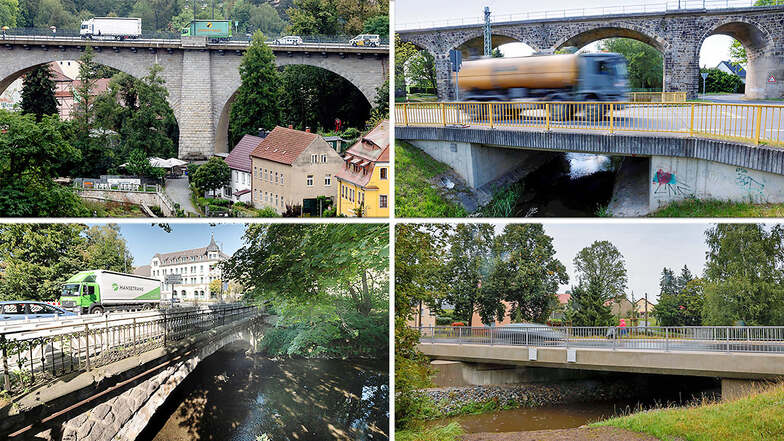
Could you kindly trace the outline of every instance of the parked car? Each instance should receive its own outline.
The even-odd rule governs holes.
[[[501,340],[505,343],[512,344],[539,344],[552,345],[566,340],[565,334],[544,324],[530,323],[514,323],[512,324],[496,327],[493,332],[494,339]]]
[[[366,46],[375,47],[380,45],[380,36],[376,34],[360,34],[348,42],[353,46]]]
[[[46,318],[53,318],[69,316],[76,316],[77,314],[65,310],[59,307],[42,302],[28,301],[4,301],[0,303],[0,321],[7,321]]]
[[[284,36],[286,37],[282,37],[275,40],[274,43],[280,45],[301,45],[304,43],[302,38],[298,36]]]

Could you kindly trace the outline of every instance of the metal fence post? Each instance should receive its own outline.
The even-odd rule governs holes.
[[[462,344],[462,327],[458,327],[458,344]]]
[[[546,121],[546,131],[550,131],[550,103],[546,103],[545,105]]]
[[[90,354],[89,333],[89,325],[85,323],[85,328],[86,350],[86,365],[87,371],[91,370],[90,358]]]
[[[689,136],[692,137],[694,136],[694,124],[695,110],[695,106],[693,102],[690,106],[690,121]]]
[[[611,102],[609,112],[610,110],[610,134],[614,134],[614,103],[613,105]],[[598,115],[601,112],[597,112]],[[595,105],[600,105],[598,104],[597,104]]]
[[[408,126],[408,105],[406,104],[403,105],[404,121],[404,125],[407,126]]]
[[[730,332],[730,328],[729,327],[725,327],[725,331],[726,337],[725,336],[726,344],[726,351],[729,352],[730,352],[730,340],[729,336]]]
[[[665,351],[669,352],[669,329],[667,328],[665,328]]]
[[[10,381],[8,365],[7,354],[7,343],[6,338],[4,333],[0,337],[0,343],[2,346],[3,371],[4,383],[4,390],[9,392],[10,388]]]
[[[445,103],[442,102],[440,105],[441,106],[442,120],[442,126],[446,127],[446,118],[445,107]]]
[[[756,119],[755,128],[755,136],[754,134],[755,140],[754,139],[755,145],[758,145],[760,140],[761,124],[761,119],[762,107],[760,106],[756,106],[756,116],[755,121]]]
[[[136,351],[137,341],[137,332],[136,328],[137,324],[136,322],[136,318],[134,317],[132,321],[133,333],[132,338],[133,336],[133,348],[134,352]]]
[[[488,104],[488,112],[489,122],[489,126],[491,129],[494,128],[493,117],[493,105],[489,103]]]

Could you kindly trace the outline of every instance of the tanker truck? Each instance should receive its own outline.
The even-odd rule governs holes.
[[[145,309],[152,309],[158,307],[161,303],[161,282],[157,279],[136,275],[104,270],[86,270],[73,275],[63,284],[60,301],[63,309],[82,314],[86,313],[99,314],[109,311]]]

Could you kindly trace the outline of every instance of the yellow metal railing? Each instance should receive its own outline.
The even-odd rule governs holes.
[[[629,101],[637,103],[643,102],[646,103],[677,103],[686,101],[687,96],[687,92],[631,92],[629,95]]]
[[[488,128],[522,128],[552,130],[594,130],[612,133],[629,132],[659,133],[665,135],[680,134],[710,138],[735,140],[757,144],[784,144],[782,117],[784,106],[766,105],[676,102],[672,103],[598,102],[435,102],[399,104],[395,106],[396,126],[454,126]]]

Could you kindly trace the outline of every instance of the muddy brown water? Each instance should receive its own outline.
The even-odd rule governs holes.
[[[331,360],[273,359],[245,354],[245,348],[234,347],[219,351],[203,361],[172,394],[154,416],[146,429],[138,439],[159,441],[200,440],[223,441],[349,440],[354,441],[388,440],[389,414],[389,381],[387,361],[353,361]]]

